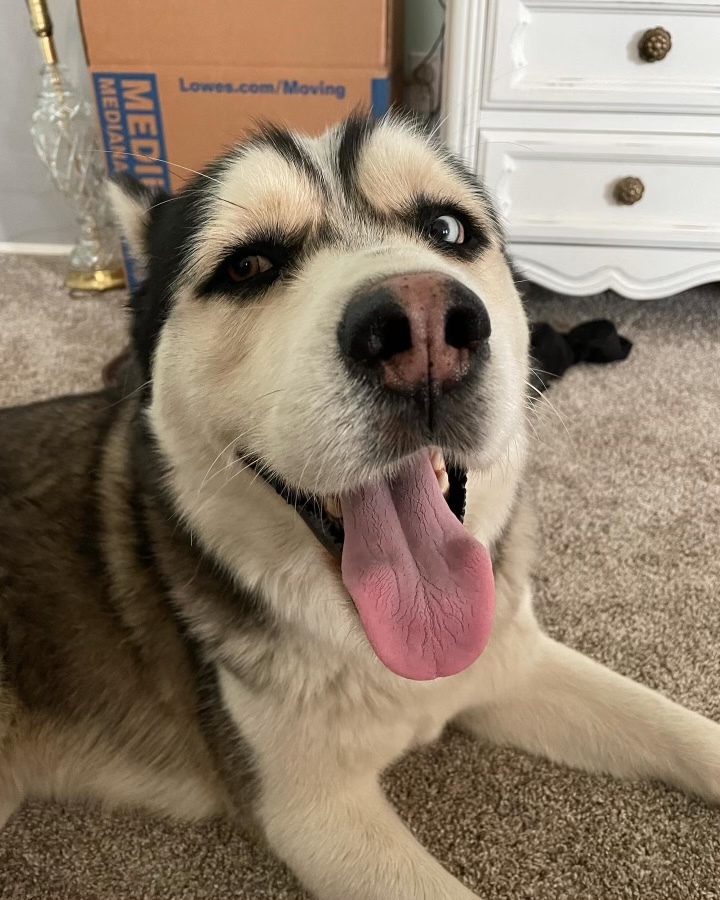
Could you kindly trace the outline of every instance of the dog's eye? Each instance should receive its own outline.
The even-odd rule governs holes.
[[[463,224],[453,215],[447,214],[437,217],[430,225],[429,231],[432,238],[437,241],[454,244],[462,244],[465,239],[465,230]]]
[[[259,255],[249,255],[233,261],[228,265],[227,273],[231,281],[236,282],[243,282],[253,278],[258,275],[267,272],[273,268],[273,263],[266,257]]]

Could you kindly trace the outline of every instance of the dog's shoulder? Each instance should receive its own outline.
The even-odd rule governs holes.
[[[68,484],[68,480],[86,472],[98,447],[118,413],[119,408],[118,397],[112,392],[104,391],[90,394],[63,397],[0,410],[0,504],[16,499],[27,490],[37,490],[40,480],[55,487]]]
[[[66,397],[0,411],[0,566],[16,571],[19,564],[28,561],[40,553],[53,554],[73,530],[79,535],[87,531],[88,507],[93,504],[94,486],[107,433],[118,415],[120,407],[114,395],[103,392],[84,396]]]

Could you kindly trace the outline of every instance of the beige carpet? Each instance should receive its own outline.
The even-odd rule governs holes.
[[[540,416],[531,481],[543,534],[536,584],[538,613],[553,635],[701,712],[720,719],[720,287],[692,291],[671,300],[639,304],[604,295],[579,301],[532,292],[531,313],[561,324],[607,314],[636,342],[630,360],[614,366],[577,368],[551,391],[550,399],[563,421],[545,404]],[[451,870],[487,900],[631,900],[708,900],[720,897],[720,811],[655,784],[617,783],[608,778],[580,774],[504,749],[483,747],[453,732],[436,745],[410,757],[387,776],[387,790],[417,836]],[[224,823],[182,827],[140,816],[32,805],[15,818],[0,838],[0,898],[55,900],[180,900],[184,898],[300,898],[292,878],[260,849],[249,845]],[[100,366],[122,345],[122,296],[71,302],[62,292],[57,261],[0,259],[0,406],[98,386]]]

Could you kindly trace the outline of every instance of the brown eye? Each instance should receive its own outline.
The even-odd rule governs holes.
[[[273,268],[273,264],[268,258],[258,255],[249,255],[231,263],[230,264],[227,271],[230,279],[235,282],[241,282],[246,281]]]

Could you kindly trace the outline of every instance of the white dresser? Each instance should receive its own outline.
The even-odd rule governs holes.
[[[514,261],[529,279],[560,292],[581,295],[612,288],[624,296],[641,299],[663,297],[694,285],[720,279],[720,1],[651,0],[448,0],[443,107],[445,141],[475,170],[494,194],[507,225]]]

